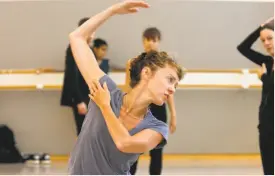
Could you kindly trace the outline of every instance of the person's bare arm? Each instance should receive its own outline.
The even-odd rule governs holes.
[[[143,1],[134,0],[128,1],[130,0],[118,3],[112,6],[92,17],[69,35],[70,42],[73,54],[78,67],[85,80],[88,85],[90,85],[93,79],[97,80],[106,74],[99,68],[99,67],[95,57],[92,51],[91,51],[87,42],[89,37],[95,33],[96,29],[112,16],[116,14],[123,14],[134,13],[138,11],[138,8],[147,8],[150,6]]]
[[[163,136],[159,133],[150,129],[146,129],[138,133],[133,136],[130,135],[128,131],[118,119],[115,115],[110,105],[108,104],[100,108],[103,114],[103,115],[109,131],[113,139],[116,146],[121,152],[128,153],[143,153],[151,150],[157,146],[163,139]]]
[[[176,112],[174,100],[174,95],[170,95],[172,96],[169,96],[168,101],[168,106],[170,114],[170,122],[169,126],[171,134],[172,133],[174,133],[176,129],[176,121],[177,123],[176,119],[177,121],[176,116]]]
[[[125,74],[126,72],[126,77],[125,81],[126,79],[125,84],[125,88],[126,92],[129,92],[130,88],[131,90],[130,83],[130,78],[131,80],[130,75],[130,69],[129,71],[132,59],[129,59],[127,62],[126,69]]]
[[[90,85],[91,81],[94,79],[98,80],[101,77],[105,74],[99,67],[99,66],[96,59],[87,42],[88,38],[93,34],[100,25],[113,15],[113,13],[111,9],[110,8],[92,17],[82,25],[79,27],[69,35],[70,42],[72,51],[77,65],[87,84]]]
[[[96,28],[110,17],[115,14],[121,14],[134,13],[138,11],[138,8],[147,8],[150,6],[142,0],[139,1],[129,0],[123,2],[115,4],[106,10],[93,17],[85,23],[83,25],[70,35],[70,39],[72,46],[73,53],[76,59],[79,68],[83,76],[90,88],[91,93],[90,97],[98,106],[100,108],[103,115],[109,131],[112,138],[119,150],[126,152],[130,151],[139,153],[151,148],[159,143],[162,139],[160,134],[152,130],[144,130],[139,136],[138,140],[134,140],[135,137],[130,136],[128,130],[123,126],[115,115],[110,105],[110,93],[106,83],[104,83],[104,89],[100,86],[98,79],[105,74],[102,72],[97,64],[95,57],[88,47],[86,40],[95,30]],[[147,141],[149,136],[150,141]]]

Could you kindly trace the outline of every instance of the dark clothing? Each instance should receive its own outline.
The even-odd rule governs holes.
[[[82,102],[88,97],[89,91],[88,85],[87,85],[78,68],[77,67],[75,60],[74,60],[70,45],[69,45],[66,51],[65,69],[63,87],[61,101],[61,105],[65,106],[69,106],[71,107],[78,104]],[[103,59],[100,65],[99,65],[102,71],[103,71],[107,74],[109,71],[109,62],[107,59]]]
[[[263,166],[264,174],[269,174],[274,175],[274,68],[273,70],[274,61],[273,57],[265,55],[251,49],[253,44],[259,37],[261,28],[259,27],[244,40],[237,48],[243,55],[256,64],[260,66],[264,63],[267,69],[267,73],[262,75],[261,79],[263,84],[262,85],[262,94],[261,101],[259,109],[259,123],[258,127],[259,131],[259,138],[260,148]]]
[[[259,128],[263,128],[269,131],[274,131],[274,123],[272,123],[274,120],[274,73],[273,66],[274,62],[273,57],[264,55],[251,49],[252,44],[257,40],[260,34],[260,28],[256,30],[251,34],[238,46],[238,50],[246,57],[253,62],[260,66],[264,63],[265,63],[267,69],[267,73],[262,75],[261,79],[263,84],[262,89],[262,95],[261,102],[259,110]]]
[[[151,159],[149,170],[150,175],[161,175],[162,168],[162,164],[163,158],[162,159],[163,148],[159,149],[154,149],[150,151],[150,155]],[[135,175],[138,163],[138,159],[131,167],[130,171],[131,175]]]
[[[72,108],[73,112],[76,125],[77,134],[78,136],[81,130],[82,125],[84,121],[86,115],[83,115],[78,113],[78,109],[76,105],[74,106],[72,106]],[[88,106],[89,101],[88,97],[87,100],[84,101],[87,106]]]
[[[274,132],[269,132],[263,131],[259,133],[259,144],[261,153],[261,157],[263,168],[263,170],[265,175],[274,175]]]
[[[77,134],[79,134],[83,122],[85,117],[85,115],[81,115],[78,113],[77,104],[84,102],[88,107],[89,98],[88,96],[89,92],[89,88],[79,70],[74,59],[72,51],[70,45],[69,45],[66,51],[65,69],[64,74],[63,89],[62,87],[61,104],[63,106],[68,106],[72,108],[73,110],[74,116],[76,123],[77,130]],[[103,59],[99,66],[107,75],[109,71],[109,62],[107,59]]]
[[[152,113],[157,119],[162,121],[166,123],[167,123],[167,117],[166,104],[161,105],[163,106],[154,105],[156,104],[151,104],[150,107],[150,109]]]
[[[154,149],[150,151],[150,155],[151,159],[149,170],[150,175],[161,175],[163,158],[162,156],[163,150],[163,148],[159,149]],[[161,105],[163,106],[154,105],[156,104],[151,104],[150,107],[151,113],[159,120],[165,123],[167,123],[167,117],[166,104]],[[138,161],[138,159],[131,167],[130,171],[131,175],[134,175],[136,172]]]

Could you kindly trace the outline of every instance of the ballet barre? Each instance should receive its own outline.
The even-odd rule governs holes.
[[[223,88],[228,89],[233,88],[242,89],[261,88],[262,84],[257,75],[256,71],[244,69],[242,70],[230,70],[232,71],[224,70],[188,70],[184,77],[179,84],[179,89],[212,89]],[[35,69],[31,70],[26,70],[0,71],[0,90],[61,90],[62,88],[64,72],[55,70],[45,69]],[[109,75],[119,87],[123,89],[125,86],[125,72],[110,72]]]

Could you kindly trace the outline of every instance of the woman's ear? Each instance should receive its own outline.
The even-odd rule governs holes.
[[[147,80],[148,81],[152,76],[153,75],[152,72],[151,68],[147,67],[144,67],[141,72],[141,79]]]

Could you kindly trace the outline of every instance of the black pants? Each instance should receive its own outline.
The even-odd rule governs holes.
[[[265,121],[262,119],[263,122],[261,122],[258,128],[259,128],[259,145],[261,156],[262,164],[264,175],[274,175],[274,115],[272,116],[266,116],[263,118],[269,119]]]
[[[150,151],[150,155],[151,159],[149,170],[150,175],[161,175],[162,167],[162,153],[163,149],[162,148],[160,149],[155,149]],[[135,162],[132,166],[130,170],[131,175],[134,175],[136,172],[138,162],[139,161]]]
[[[77,135],[78,136],[81,131],[82,125],[84,121],[86,115],[82,115],[78,113],[78,110],[77,105],[74,105],[72,108],[73,110],[75,122],[76,123]],[[88,100],[85,100],[86,105],[88,106],[88,101],[90,100],[86,99]]]
[[[162,169],[163,157],[162,159],[163,148],[159,149],[154,149],[150,151],[150,155],[151,159],[149,170],[150,175],[161,175]],[[152,104],[150,107],[150,109],[153,115],[158,119],[166,123],[167,123],[167,115],[165,103],[163,106],[159,106]],[[131,175],[134,175],[136,172],[138,161],[136,161],[131,167],[130,171]]]
[[[274,175],[274,133],[270,134],[261,134],[260,132],[259,138],[260,148],[262,163],[264,174],[265,175]]]

